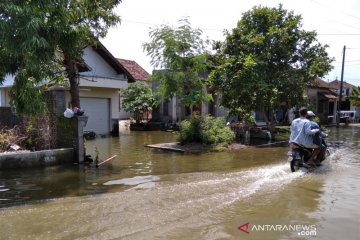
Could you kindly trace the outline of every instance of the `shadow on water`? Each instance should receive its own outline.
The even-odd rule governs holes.
[[[112,166],[110,165],[100,169],[90,168],[83,165],[66,165],[62,166],[55,166],[38,169],[9,170],[0,172],[0,207],[4,207],[32,202],[40,200],[65,197],[79,196],[91,194],[96,194],[108,192],[110,187],[105,185],[99,185],[95,182],[98,176],[110,174],[112,172],[116,172],[120,173],[121,169],[114,170]]]

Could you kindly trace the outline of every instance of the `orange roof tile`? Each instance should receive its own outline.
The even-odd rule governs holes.
[[[130,73],[135,80],[136,81],[145,81],[149,80],[150,74],[137,63],[135,61],[131,60],[121,59],[117,59],[122,66]]]

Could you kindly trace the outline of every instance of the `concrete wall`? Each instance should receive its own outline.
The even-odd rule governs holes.
[[[0,154],[0,169],[21,168],[39,167],[44,166],[48,166],[60,164],[65,163],[73,163],[74,154],[72,148],[65,148],[63,149],[46,150],[34,152],[26,152],[16,153],[18,152],[10,153],[4,153]]]

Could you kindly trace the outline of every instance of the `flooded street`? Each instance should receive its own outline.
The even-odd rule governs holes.
[[[87,152],[93,155],[95,147],[100,151],[100,160],[118,154],[116,159],[97,168],[75,165],[32,170],[0,171],[0,239],[270,239],[360,239],[360,127],[348,127],[339,129],[332,128],[329,140],[332,154],[323,166],[311,172],[290,172],[286,154],[289,147],[272,145],[260,148],[253,147],[234,152],[187,154],[166,152],[145,148],[145,144],[175,141],[175,137],[172,133],[162,132],[134,132],[122,135],[118,138],[101,138],[87,142]]]

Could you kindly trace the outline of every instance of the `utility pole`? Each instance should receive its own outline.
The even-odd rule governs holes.
[[[339,128],[340,124],[340,119],[341,103],[342,98],[343,84],[344,67],[345,61],[345,57],[346,47],[344,44],[343,53],[342,65],[341,78],[340,86],[339,99],[338,106],[337,111],[338,109],[337,114],[337,128]]]

